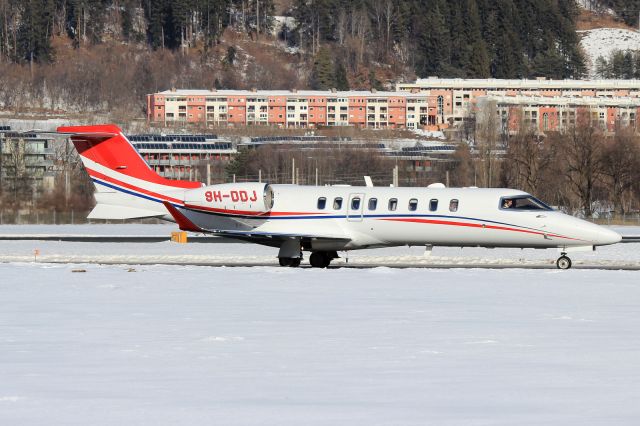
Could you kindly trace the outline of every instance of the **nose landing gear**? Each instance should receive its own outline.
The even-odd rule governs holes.
[[[287,267],[299,267],[301,263],[302,259],[301,257],[299,258],[289,258],[281,257],[283,258],[279,258],[279,262],[280,266]]]
[[[571,259],[565,255],[567,254],[563,252],[556,262],[556,265],[558,269],[565,270],[570,269],[572,265]]]

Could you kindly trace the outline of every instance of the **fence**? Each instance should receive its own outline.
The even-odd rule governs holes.
[[[20,211],[14,210],[0,209],[0,225],[5,224],[78,224],[89,223],[87,216],[91,210],[71,211],[41,210],[24,210]]]

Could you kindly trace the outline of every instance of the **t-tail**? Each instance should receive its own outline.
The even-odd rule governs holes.
[[[92,126],[79,126],[59,127],[56,131],[69,135],[86,169],[96,188],[95,196],[97,204],[87,218],[92,219],[126,219],[164,217],[169,215],[164,203],[179,206],[184,205],[184,194],[186,190],[202,187],[202,183],[196,182],[165,179],[152,170],[131,144],[117,125],[94,125]]]

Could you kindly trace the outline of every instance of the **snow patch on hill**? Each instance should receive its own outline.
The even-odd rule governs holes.
[[[617,28],[601,28],[592,30],[578,31],[581,36],[580,44],[586,55],[585,60],[588,71],[590,77],[595,77],[595,65],[597,58],[601,56],[608,59],[613,52],[617,50],[625,51],[630,50],[640,50],[640,32]]]

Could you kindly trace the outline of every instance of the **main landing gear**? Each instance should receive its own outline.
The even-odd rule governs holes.
[[[293,239],[284,241],[280,248],[278,256],[280,266],[285,267],[299,267],[303,258],[302,253],[303,248],[299,240]],[[332,260],[339,257],[336,251],[315,251],[311,253],[309,260],[311,266],[315,268],[325,268],[329,266]]]
[[[556,265],[558,269],[565,270],[570,269],[572,265],[571,259],[565,255],[567,254],[563,252],[556,262]]]
[[[311,267],[318,268],[324,268],[328,267],[333,259],[338,258],[337,252],[326,252],[316,251],[311,254],[309,259]]]
[[[284,241],[280,247],[278,255],[279,262],[280,266],[287,267],[299,267],[301,263],[302,259],[302,249],[301,245],[300,240],[296,239],[291,239]]]

